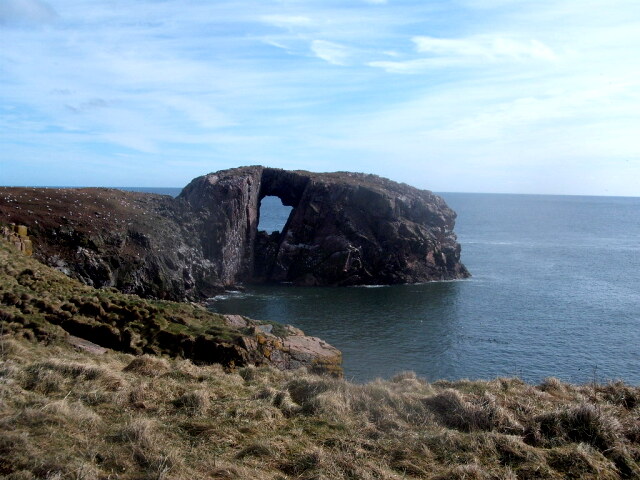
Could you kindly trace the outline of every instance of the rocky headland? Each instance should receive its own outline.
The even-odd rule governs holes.
[[[34,246],[34,258],[90,286],[98,287],[114,287],[123,292],[152,298],[176,300],[196,300],[219,293],[222,288],[214,267],[202,254],[199,239],[195,238],[190,223],[190,208],[185,202],[166,196],[97,188],[74,189],[18,188],[0,188],[0,222],[26,225]]]
[[[254,166],[221,171],[194,179],[176,199],[166,196],[98,188],[72,189],[0,188],[0,220],[28,226],[35,258],[93,287],[114,287],[121,291],[151,298],[175,300],[201,300],[245,282],[288,282],[300,285],[396,284],[463,278],[470,275],[460,261],[460,248],[453,231],[456,215],[438,195],[372,175],[343,172],[322,174],[299,171],[290,171]],[[270,235],[258,231],[260,204],[263,197],[274,195],[293,208],[284,230]]]

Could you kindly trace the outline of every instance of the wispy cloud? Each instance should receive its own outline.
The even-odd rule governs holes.
[[[426,36],[417,36],[412,39],[416,51],[427,56],[412,59],[392,61],[387,60],[369,61],[368,66],[381,68],[392,73],[418,73],[429,69],[465,66],[476,66],[490,63],[507,62],[520,62],[532,60],[551,61],[559,60],[555,52],[545,44],[535,39],[524,40],[494,35],[480,35],[461,39],[453,38],[438,38]]]
[[[319,58],[333,65],[346,65],[350,54],[346,47],[332,42],[321,40],[313,40],[310,47],[313,53]]]
[[[635,1],[563,0],[448,0],[443,2],[362,0],[357,2],[220,0],[110,2],[99,0],[0,0],[0,26],[3,46],[0,50],[0,183],[34,183],[35,171],[43,183],[128,184],[179,185],[204,172],[248,162],[316,170],[364,170],[438,190],[528,191],[637,194],[640,171],[636,139],[640,121],[640,65],[632,61],[640,48],[640,3]]]
[[[499,36],[482,35],[478,36],[460,39],[437,38],[425,36],[419,36],[413,38],[417,51],[436,55],[470,57],[479,57],[490,60],[534,58],[534,59],[555,60],[556,56],[551,49],[539,41],[534,39],[523,41]]]
[[[263,21],[278,27],[286,28],[291,27],[306,27],[312,25],[312,21],[309,17],[300,15],[266,15],[262,17]]]

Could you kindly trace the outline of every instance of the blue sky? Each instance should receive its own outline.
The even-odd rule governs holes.
[[[636,0],[481,0],[435,1],[355,0],[351,1],[253,0],[215,1],[141,0],[0,0],[0,185],[183,186],[194,177],[221,169],[253,164],[317,171],[364,171],[438,191],[640,195],[640,3]]]

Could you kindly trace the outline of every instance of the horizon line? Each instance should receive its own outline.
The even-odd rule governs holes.
[[[460,191],[445,191],[426,189],[421,189],[430,191],[437,194],[450,194],[505,195],[540,196],[586,197],[626,198],[640,198],[640,194],[636,195],[581,193],[577,194],[571,193],[547,193],[525,192],[482,192]],[[167,186],[104,186],[72,185],[58,186],[52,185],[0,185],[0,188],[49,188],[53,189],[57,188],[66,189],[98,188],[124,190],[133,189],[164,189],[181,190],[185,187]]]

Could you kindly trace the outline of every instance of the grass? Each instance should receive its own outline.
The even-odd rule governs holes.
[[[145,354],[180,356],[202,363],[220,362],[230,367],[269,361],[268,354],[279,345],[277,337],[283,337],[289,334],[285,326],[270,321],[274,335],[268,344],[260,344],[252,352],[247,349],[244,339],[256,337],[256,327],[267,322],[248,320],[245,328],[231,327],[223,316],[211,312],[197,304],[145,299],[133,295],[123,294],[112,288],[96,289],[83,284],[30,258],[25,257],[0,240],[0,318],[4,331],[18,333],[26,337],[49,341],[68,333],[96,343],[101,346],[140,355]],[[342,372],[337,364],[332,366],[337,373]]]
[[[244,333],[226,326],[222,318],[195,305],[145,300],[111,290],[94,290],[0,245],[0,479],[94,480],[191,479],[339,480],[368,479],[599,479],[640,478],[640,388],[620,383],[572,385],[551,378],[534,387],[516,378],[499,378],[492,381],[426,382],[411,372],[361,385],[303,370],[282,371],[266,366],[192,363],[172,341],[205,338],[229,343]],[[122,350],[99,354],[75,349],[65,340],[69,329],[115,343]]]
[[[620,383],[572,385],[551,379],[535,387],[512,377],[490,381],[426,382],[409,373],[359,386],[340,379],[312,375],[305,371],[281,371],[266,367],[248,367],[230,373],[218,365],[196,365],[187,360],[109,352],[101,356],[75,350],[65,344],[47,344],[12,334],[1,338],[0,385],[0,479],[219,479],[495,479],[572,478],[601,479],[640,478],[639,407],[640,389]]]

